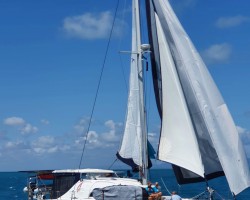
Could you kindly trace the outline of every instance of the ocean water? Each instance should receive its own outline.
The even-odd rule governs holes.
[[[172,191],[174,190],[178,192],[180,196],[185,197],[193,197],[203,192],[206,188],[206,184],[202,183],[191,184],[179,186],[176,181],[172,170],[155,169],[150,171],[150,179],[153,183],[157,181],[161,185],[161,189],[163,193],[167,194],[167,191]],[[14,172],[0,172],[0,200],[27,200],[27,194],[23,192],[23,188],[25,187],[27,183],[28,173]],[[209,181],[209,186],[215,190],[215,194],[216,199],[221,199],[221,197],[226,200],[227,199],[233,199],[228,187],[227,183],[224,177],[222,177]],[[250,200],[250,189],[247,189],[236,197],[237,200]]]
[[[27,176],[29,176],[25,173],[13,172],[0,172],[0,200],[27,200],[27,196],[23,191],[24,186],[27,184]]]

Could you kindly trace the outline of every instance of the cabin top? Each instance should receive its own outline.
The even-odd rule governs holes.
[[[116,173],[112,170],[96,169],[64,169],[60,170],[55,170],[51,173]]]

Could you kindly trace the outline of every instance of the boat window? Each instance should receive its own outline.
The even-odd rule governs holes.
[[[75,173],[69,174],[71,173],[66,173],[64,174],[56,174],[56,176],[54,180],[53,187],[53,192],[52,196],[54,200],[55,197],[55,199],[61,196],[67,192],[80,178],[80,173]]]
[[[85,174],[86,173],[82,174],[81,178],[84,179],[94,179],[98,178],[113,177],[119,177],[115,174],[117,173],[87,173]]]
[[[84,179],[88,179],[87,173],[82,173],[81,176],[81,180]]]

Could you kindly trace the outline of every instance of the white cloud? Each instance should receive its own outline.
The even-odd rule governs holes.
[[[67,144],[65,144],[61,141],[51,136],[42,136],[31,142],[31,153],[44,154],[61,152],[70,151],[71,147]]]
[[[101,135],[103,142],[104,140],[104,145],[109,146],[114,144],[111,143],[118,142],[121,138],[121,133],[122,123],[116,123],[112,120],[109,120],[105,122],[105,126],[109,128],[109,131],[107,132],[102,133]]]
[[[34,147],[36,148],[33,148],[33,151],[38,154],[41,154],[46,153],[46,149],[38,147]]]
[[[182,0],[182,2],[181,3],[183,8],[192,7],[194,7],[196,5],[197,1],[198,0]]]
[[[86,142],[87,146],[85,147],[93,149],[96,148],[107,148],[112,147],[119,144],[119,140],[121,139],[122,127],[122,123],[116,123],[112,120],[109,120],[104,123],[104,124],[108,129],[108,131],[99,132],[93,131],[89,131],[88,135],[87,144]],[[82,148],[86,138],[86,135],[83,135],[85,136],[75,139],[74,145],[79,149],[81,149]],[[87,120],[81,120],[80,123],[75,126],[74,127],[75,130],[78,130],[83,129],[82,125],[87,122],[85,121]],[[84,133],[82,132],[81,132],[82,134]]]
[[[74,130],[78,133],[76,134],[83,134],[89,122],[89,119],[83,118],[84,119],[80,119],[80,121],[74,126]]]
[[[12,149],[16,150],[17,149],[21,150],[19,149],[27,149],[28,147],[28,146],[24,141],[18,140],[20,141],[8,141],[5,145],[5,149],[9,149],[8,150]]]
[[[236,126],[237,130],[239,134],[244,134],[246,131],[246,129],[239,126]]]
[[[182,12],[190,8],[196,7],[194,6],[197,4],[197,0],[178,0],[180,1],[171,0],[171,6],[172,4],[177,12]]]
[[[86,147],[90,149],[93,149],[98,148],[103,146],[99,136],[95,131],[89,131],[88,135],[87,136],[88,139],[87,140]],[[86,138],[86,136],[82,137],[81,137],[75,140],[75,145],[78,149],[82,149],[83,146],[85,142]]]
[[[10,141],[6,143],[5,147],[7,148],[11,148],[15,146],[16,146],[14,142],[10,142]]]
[[[77,16],[69,17],[65,18],[63,24],[63,29],[67,35],[78,38],[83,39],[100,39],[107,38],[109,35],[112,25],[113,21],[113,17],[109,11],[105,11],[107,12],[102,12],[98,14],[85,13],[85,14]],[[120,20],[116,20],[116,24],[114,28],[114,32],[113,32],[116,36],[120,36],[123,32],[124,22]]]
[[[34,126],[33,126],[30,124],[24,124],[26,125],[22,128],[21,128],[20,132],[21,130],[21,134],[26,135],[30,134],[35,133],[38,131],[38,128]]]
[[[237,130],[244,145],[249,145],[250,147],[250,131],[246,129],[239,126],[237,126]]]
[[[55,141],[55,138],[51,136],[42,136],[38,138],[32,142],[32,146],[35,147],[47,148],[53,146]]]
[[[56,140],[54,137],[50,136],[42,136],[31,142],[31,147],[33,151],[30,152],[34,152],[38,154],[51,153],[56,153],[56,152],[69,150],[71,148],[68,145],[64,144],[60,144],[61,142],[60,140]]]
[[[97,147],[101,145],[101,141],[99,139],[99,135],[94,131],[90,131],[88,134],[87,140],[89,144],[93,147]]]
[[[158,138],[156,134],[157,133],[153,133],[152,132],[148,133],[148,138],[149,142],[154,143],[158,143]]]
[[[25,124],[25,120],[23,118],[17,117],[10,117],[5,119],[4,120],[4,124],[6,125],[13,126],[17,126],[24,125]]]
[[[246,22],[250,22],[250,18],[249,17],[245,17],[240,15],[236,16],[230,17],[222,17],[217,20],[215,25],[217,26],[215,27],[222,28],[229,28],[233,27],[238,26]]]
[[[109,127],[111,129],[115,129],[116,124],[115,123],[113,120],[109,120],[105,122],[105,126]]]
[[[58,151],[59,150],[58,146],[55,146],[50,148],[46,151],[49,153],[54,153]]]
[[[60,145],[60,150],[63,151],[67,151],[71,149],[71,147],[69,145],[65,144],[64,145]]]
[[[242,142],[245,150],[246,152],[247,157],[250,158],[250,131],[246,129],[239,126],[236,127]]]
[[[49,120],[43,119],[41,121],[42,124],[47,125],[51,122],[47,121]]]
[[[36,126],[31,125],[31,124],[26,122],[23,118],[19,117],[11,117],[4,119],[4,124],[10,126],[18,126],[19,130],[22,135],[26,135],[30,134],[35,133],[39,130],[38,129]]]
[[[207,49],[202,52],[202,56],[206,62],[206,63],[210,64],[217,63],[223,63],[229,60],[230,57],[232,52],[232,46],[226,43],[222,43],[224,44],[215,44],[211,46]]]

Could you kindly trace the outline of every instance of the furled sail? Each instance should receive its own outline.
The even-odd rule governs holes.
[[[140,31],[138,27],[139,23],[139,11],[135,13],[135,9],[139,9],[138,1],[133,1],[132,31],[132,47],[130,69],[130,79],[128,100],[126,120],[125,124],[125,128],[123,138],[120,149],[117,154],[117,158],[123,162],[131,166],[134,171],[138,171],[140,167],[147,165],[147,167],[151,167],[150,159],[143,157],[148,145],[147,138],[145,141],[144,139],[146,132],[146,120],[144,107],[143,80],[143,72],[141,64],[140,55],[140,48],[141,44],[140,37]]]
[[[204,181],[203,174],[206,179],[214,178],[225,174],[232,192],[237,194],[246,188],[250,186],[250,178],[248,166],[244,151],[234,123],[225,103],[206,67],[189,38],[182,27],[167,0],[146,0],[150,41],[153,53],[151,59],[153,70],[154,85],[159,112],[162,120],[162,125],[158,155],[158,159],[172,163],[178,182],[181,183]]]

